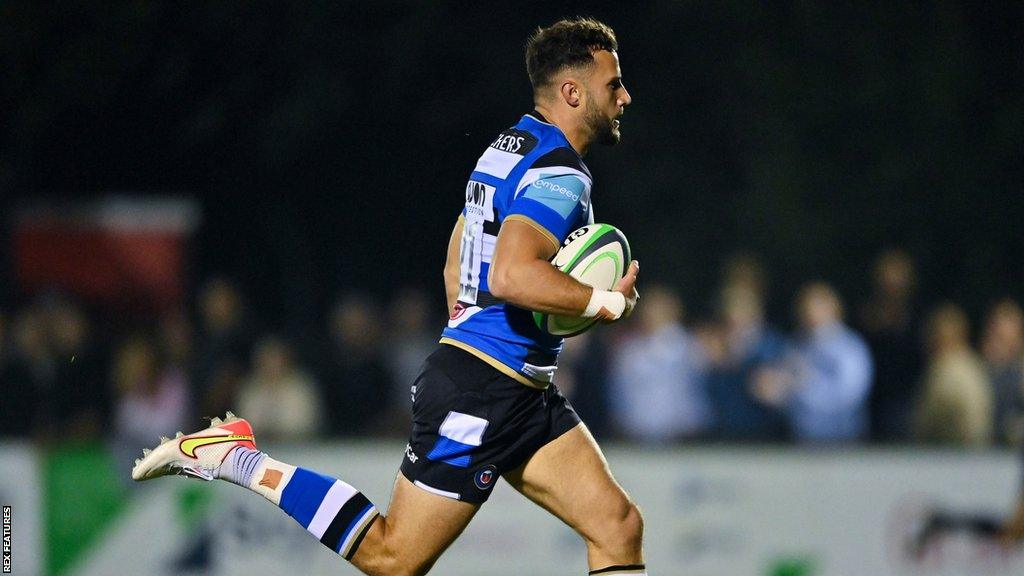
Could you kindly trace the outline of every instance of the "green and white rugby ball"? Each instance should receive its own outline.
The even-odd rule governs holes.
[[[624,275],[631,260],[630,248],[627,239],[622,232],[613,226],[606,224],[591,224],[571,232],[552,260],[552,264],[581,282],[600,290],[611,290]],[[554,336],[571,337],[584,332],[594,325],[597,319],[549,314],[534,312],[535,324],[543,331]]]

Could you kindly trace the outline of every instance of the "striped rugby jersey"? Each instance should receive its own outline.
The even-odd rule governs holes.
[[[488,273],[498,232],[503,222],[509,219],[524,220],[560,246],[571,231],[594,222],[590,198],[592,178],[587,167],[560,130],[535,111],[523,116],[515,126],[501,133],[482,154],[467,183],[460,254],[460,284],[458,302],[440,341],[459,347],[479,357],[504,373],[529,386],[546,387],[553,379],[563,339],[543,333],[535,324],[531,312],[496,299],[488,291]]]

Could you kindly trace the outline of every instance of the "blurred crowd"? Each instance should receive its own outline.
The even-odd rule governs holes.
[[[632,320],[566,340],[556,381],[598,436],[653,443],[696,441],[825,443],[929,443],[960,446],[1017,445],[1024,436],[1024,314],[1016,301],[996,300],[973,332],[969,315],[953,302],[924,306],[917,297],[915,266],[909,255],[894,249],[880,255],[861,293],[846,299],[826,281],[809,282],[792,298],[793,330],[785,331],[769,322],[765,304],[769,298],[764,267],[753,257],[736,257],[725,267],[711,313],[690,321],[678,291],[669,286],[643,285],[641,304]],[[162,435],[197,427],[200,419],[233,410],[253,421],[262,439],[289,442],[328,436],[405,435],[408,429],[409,389],[423,359],[435,348],[444,317],[435,297],[410,289],[382,303],[369,294],[345,294],[336,301],[322,326],[313,326],[302,344],[265,328],[236,282],[220,277],[208,280],[196,295],[194,309],[177,311],[143,327],[102,325],[77,299],[63,294],[43,294],[20,308],[0,312],[0,435],[30,437],[41,443],[71,439],[107,439],[130,455]]]
[[[810,444],[861,443],[913,443],[973,447],[1019,444],[1024,436],[1024,312],[1012,298],[994,301],[974,335],[968,314],[959,306],[948,301],[925,307],[917,298],[915,264],[907,253],[894,249],[880,254],[859,298],[846,300],[827,281],[808,281],[793,297],[793,330],[788,335],[767,321],[765,270],[754,258],[738,257],[726,266],[712,318],[687,323],[679,295],[669,286],[646,287],[633,326],[606,345],[608,378],[606,402],[609,429],[616,434],[641,441],[670,442],[681,440],[771,441]],[[572,349],[590,345],[578,339],[567,344]],[[592,384],[581,374],[578,386],[586,388]]]

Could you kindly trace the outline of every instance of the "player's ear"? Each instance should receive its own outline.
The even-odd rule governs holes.
[[[567,104],[572,107],[578,107],[581,103],[581,90],[575,81],[567,80],[560,85],[560,95]]]

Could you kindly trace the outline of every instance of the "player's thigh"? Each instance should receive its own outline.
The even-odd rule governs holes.
[[[380,518],[371,526],[351,562],[368,574],[416,574],[425,573],[466,527],[478,510],[479,506],[430,493],[414,485],[400,473],[396,480],[387,516]]]
[[[635,512],[634,507],[628,496],[611,474],[607,461],[585,424],[580,424],[542,447],[517,469],[505,474],[504,478],[518,491],[568,524],[590,542],[599,542],[610,522],[621,520],[623,516]]]

